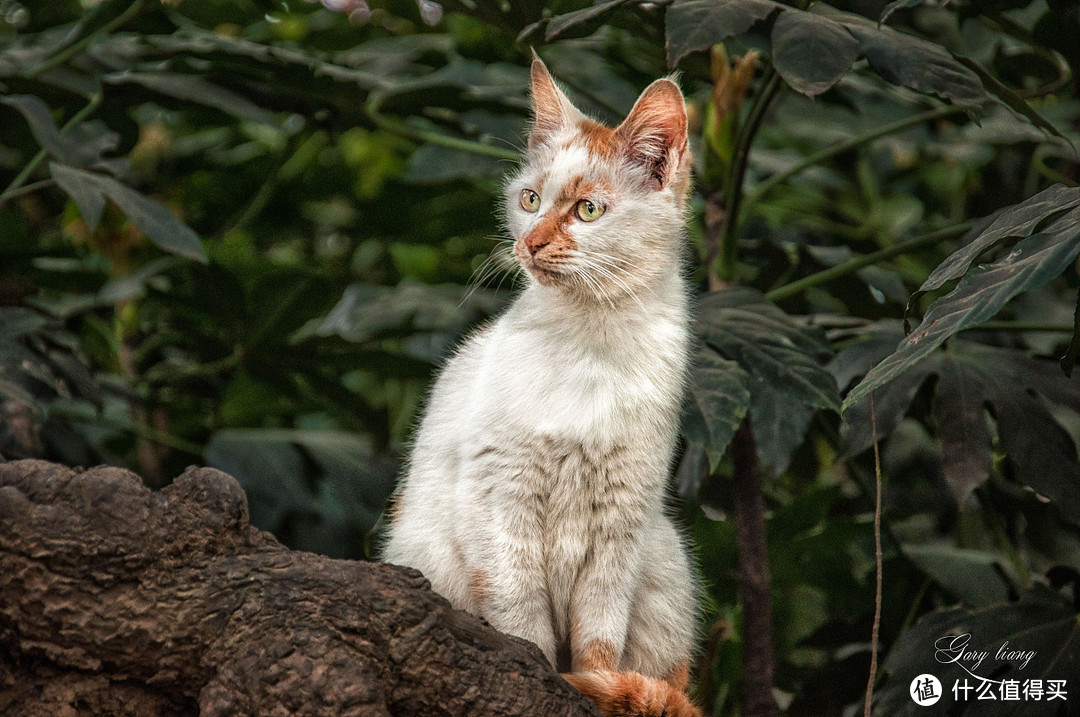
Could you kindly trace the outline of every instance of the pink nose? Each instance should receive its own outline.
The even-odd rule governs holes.
[[[550,243],[549,237],[544,233],[534,231],[525,238],[525,244],[531,255],[535,255],[540,249]]]

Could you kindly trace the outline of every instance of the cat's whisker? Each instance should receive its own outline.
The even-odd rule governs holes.
[[[623,257],[618,257],[593,250],[583,250],[579,248],[579,252],[596,259],[600,260],[604,260],[613,267],[630,274],[629,270],[633,270],[643,274],[647,271],[637,264]]]
[[[623,280],[606,267],[594,261],[588,261],[589,257],[585,257],[584,268],[596,272],[610,281],[620,288],[644,310],[644,306],[634,290]]]
[[[579,279],[584,283],[586,287],[591,289],[596,293],[597,297],[607,301],[612,310],[616,308],[614,302],[609,295],[599,283],[586,272],[579,268],[572,271],[571,275]]]
[[[469,289],[459,304],[459,307],[465,304],[480,287],[499,273],[503,274],[499,284],[499,288],[507,273],[513,273],[518,267],[512,256],[512,239],[498,238],[496,245],[489,254],[473,272],[469,282]]]
[[[587,250],[583,250],[579,248],[578,252],[590,260],[597,262],[614,272],[618,272],[623,275],[628,279],[635,278],[635,270],[638,276],[648,273],[645,270],[626,260],[600,253]]]
[[[523,274],[523,269],[513,256],[513,250],[512,245],[505,248],[503,253],[499,255],[505,258],[505,264],[503,273],[495,290],[497,294],[501,289],[503,282],[509,276],[511,279],[511,289],[516,288],[517,279]]]

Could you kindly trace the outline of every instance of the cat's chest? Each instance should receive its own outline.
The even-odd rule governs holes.
[[[517,426],[540,435],[555,435],[588,442],[618,444],[641,439],[670,427],[680,403],[685,368],[684,341],[680,326],[657,324],[601,337],[538,329],[502,331],[486,352],[478,379],[477,404],[482,422],[492,421],[499,426]]]

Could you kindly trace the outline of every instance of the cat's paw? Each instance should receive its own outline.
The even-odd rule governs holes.
[[[686,694],[665,681],[649,677],[636,672],[591,671],[589,672],[567,673],[562,675],[570,684],[595,703],[605,717],[701,717],[701,711],[692,704]]]

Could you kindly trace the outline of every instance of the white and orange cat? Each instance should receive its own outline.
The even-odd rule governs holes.
[[[535,115],[522,168],[506,182],[506,224],[529,283],[503,316],[471,337],[448,363],[434,386],[393,511],[383,558],[419,569],[453,605],[486,618],[497,629],[533,641],[566,678],[609,715],[699,716],[685,694],[694,637],[697,590],[685,547],[665,509],[665,486],[674,452],[688,362],[689,324],[687,289],[680,271],[691,161],[683,96],[673,81],[662,79],[647,87],[622,125],[610,130],[577,111],[538,58],[533,62],[531,91]]]

